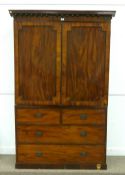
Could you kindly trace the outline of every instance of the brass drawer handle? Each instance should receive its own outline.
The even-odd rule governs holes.
[[[85,131],[81,131],[80,134],[80,136],[85,137],[83,136],[87,136],[87,132]]]
[[[87,117],[87,114],[81,114],[80,117],[80,119],[85,119],[83,120],[87,119],[88,115]]]
[[[41,131],[36,131],[36,136],[42,136],[43,134],[43,132]]]
[[[80,156],[83,157],[85,157],[87,154],[87,152],[80,152]]]
[[[36,113],[35,112],[34,117],[39,118],[43,117],[42,113]]]
[[[43,155],[43,153],[41,152],[37,152],[35,153],[36,157],[42,157]]]

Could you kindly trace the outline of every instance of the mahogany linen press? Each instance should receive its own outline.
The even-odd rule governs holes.
[[[115,15],[115,11],[65,11],[43,10],[10,10],[10,15],[14,17],[14,42],[15,64],[15,87],[16,143],[16,168],[40,168],[95,169],[106,169],[106,141],[107,119],[108,95],[109,67],[110,37],[111,18]]]

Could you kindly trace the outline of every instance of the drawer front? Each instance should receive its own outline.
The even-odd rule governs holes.
[[[105,124],[106,118],[106,111],[104,109],[100,109],[96,110],[89,109],[87,110],[63,110],[62,116],[62,120],[63,124],[94,124],[96,125]]]
[[[18,163],[22,163],[31,164],[31,163],[36,164],[75,164],[95,163],[93,164],[100,163],[104,163],[105,161],[105,147],[102,145],[98,145],[92,146],[84,145],[80,146],[74,145],[18,145],[17,148],[17,161]]]
[[[66,143],[72,144],[70,143],[79,144],[84,144],[82,143],[89,144],[104,144],[105,142],[105,127],[99,126],[98,127],[92,126],[91,127],[87,126],[44,126],[36,125],[30,126],[32,125],[28,125],[22,126],[24,125],[18,125],[17,128],[17,139],[19,143],[59,143],[68,144]]]
[[[59,124],[60,122],[60,112],[58,110],[44,109],[17,109],[16,112],[16,121],[18,122],[22,122],[22,123],[24,122],[33,123],[37,122],[41,124]]]

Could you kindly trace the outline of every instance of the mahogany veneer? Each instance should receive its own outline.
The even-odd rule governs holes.
[[[106,139],[107,117],[108,95],[109,63],[110,39],[110,28],[111,18],[115,15],[115,11],[59,11],[37,10],[10,10],[10,15],[14,17],[14,37],[15,59],[15,90],[16,94],[15,99],[16,127],[16,168],[62,168],[85,169],[89,168],[94,169],[106,169]]]

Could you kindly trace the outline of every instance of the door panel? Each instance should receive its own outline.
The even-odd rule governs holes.
[[[61,27],[59,23],[33,22],[15,22],[15,49],[16,71],[16,103],[19,104],[59,104],[60,102],[60,63],[61,57],[60,59],[61,52],[60,48],[61,38],[60,31],[61,33]]]
[[[105,62],[106,64],[106,59],[108,59],[108,55],[106,55],[106,34],[107,26],[99,26],[98,23],[70,23],[66,24],[66,22],[63,26],[63,30],[62,37],[63,38],[62,45],[63,50],[62,51],[62,103],[66,105],[98,105],[106,103],[107,96],[108,90],[107,85],[107,81],[108,77],[105,74],[106,71],[108,74],[108,65],[106,68]],[[107,42],[107,46],[108,48],[108,44]]]

